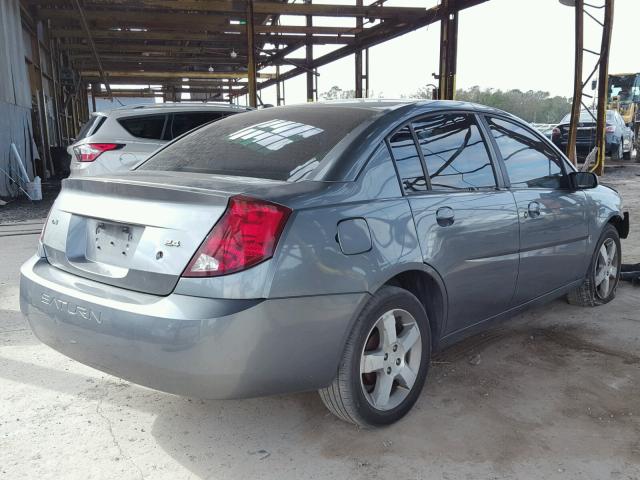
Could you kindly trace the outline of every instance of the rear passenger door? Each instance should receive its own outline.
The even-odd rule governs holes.
[[[520,227],[520,266],[514,304],[520,304],[550,292],[584,276],[588,262],[586,255],[588,228],[586,220],[586,197],[583,191],[572,191],[569,187],[565,160],[535,132],[528,128],[504,118],[487,116],[488,126],[505,171],[518,208]]]
[[[509,307],[514,291],[518,269],[518,218],[513,196],[498,183],[495,168],[475,114],[446,112],[423,117],[402,128],[388,139],[395,160],[403,188],[412,209],[424,261],[439,272],[446,286],[448,299],[448,317],[445,334],[460,330],[502,312]]]

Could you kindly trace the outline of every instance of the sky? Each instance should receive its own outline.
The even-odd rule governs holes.
[[[459,22],[458,68],[457,88],[466,88],[477,85],[486,88],[533,90],[549,91],[552,95],[572,96],[574,49],[574,9],[560,4],[558,0],[490,0],[485,3],[461,12]],[[402,95],[410,96],[421,87],[434,82],[432,75],[438,68],[440,25],[436,23],[370,49],[370,88],[376,97],[397,98]],[[610,73],[640,72],[640,59],[632,42],[637,40],[637,20],[640,16],[640,0],[616,0],[610,67]],[[344,90],[354,89],[354,60],[351,56],[319,69],[318,92],[325,92],[335,85]],[[306,98],[306,78],[302,75],[286,82],[286,104],[305,102]],[[595,51],[600,49],[601,28],[594,22],[585,16],[585,47]],[[388,0],[385,5],[430,7],[436,5],[437,0]],[[262,102],[275,104],[275,87],[262,91]],[[343,20],[324,18],[317,25],[351,25]],[[585,77],[595,64],[592,54],[585,53]],[[321,55],[336,47],[315,46],[314,56]],[[314,3],[332,3],[353,4],[353,0],[314,1]],[[282,23],[300,24],[301,18],[287,17]],[[589,0],[595,4],[603,4],[605,0]],[[303,54],[301,50],[292,55],[297,58]]]

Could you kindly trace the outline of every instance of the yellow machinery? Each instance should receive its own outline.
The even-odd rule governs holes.
[[[625,122],[633,131],[636,145],[638,145],[640,135],[640,72],[633,74],[615,74],[609,75],[608,86],[608,109],[617,110],[623,118]]]

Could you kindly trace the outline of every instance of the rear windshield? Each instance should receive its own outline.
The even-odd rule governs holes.
[[[85,138],[91,134],[96,133],[107,117],[100,115],[92,115],[89,119],[82,127],[77,135],[76,140],[80,140]]]
[[[597,116],[597,112],[592,112],[584,110],[580,113],[579,123],[591,123],[595,122],[594,117]],[[562,120],[561,123],[569,123],[571,119],[571,114],[567,114]],[[613,111],[607,111],[607,122],[611,122],[613,119]]]
[[[368,108],[317,105],[273,108],[234,115],[208,125],[193,132],[164,148],[139,167],[140,170],[164,170],[253,177],[278,180],[297,181],[307,177],[318,165],[329,151],[354,128],[376,115],[376,111]]]

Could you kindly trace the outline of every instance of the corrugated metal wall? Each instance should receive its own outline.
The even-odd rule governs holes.
[[[35,148],[33,140],[31,118],[31,94],[25,60],[23,33],[21,25],[19,0],[0,0],[0,168],[16,180],[19,176],[18,167],[10,148],[11,143],[15,143],[27,169],[29,176],[33,180],[34,170],[34,162],[39,156]],[[13,197],[17,195],[18,191],[17,185],[13,184],[0,170],[0,197]]]

